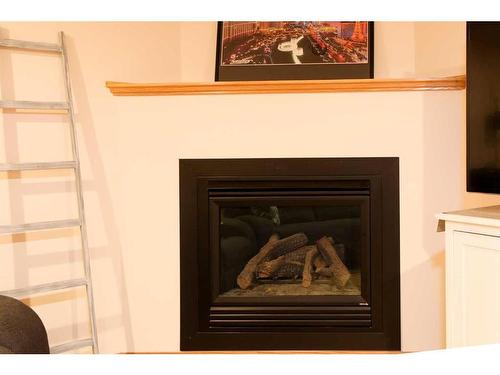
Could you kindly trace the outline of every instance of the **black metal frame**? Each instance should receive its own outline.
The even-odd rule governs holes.
[[[244,201],[244,204],[269,206],[275,204],[282,206],[346,205],[359,205],[361,213],[361,222],[365,224],[361,229],[361,255],[362,285],[361,297],[349,296],[339,301],[339,297],[335,297],[333,304],[343,304],[347,302],[360,303],[370,303],[370,254],[369,225],[369,196],[366,191],[354,191],[332,190],[328,191],[306,190],[299,191],[293,190],[288,192],[280,191],[278,196],[275,192],[269,192],[265,187],[259,191],[257,183],[253,183],[253,189],[246,192],[251,184],[244,182],[246,189],[237,190],[234,186],[230,191],[222,191],[212,188],[209,194],[210,216],[210,247],[208,259],[211,265],[211,272],[210,276],[212,301],[213,305],[245,305],[254,304],[259,305],[276,303],[276,297],[247,297],[243,298],[222,296],[219,288],[220,270],[220,245],[219,226],[221,209],[227,207],[239,207]],[[280,296],[279,302],[303,303],[304,297],[292,297]],[[332,297],[317,297],[317,301],[325,304],[332,303]],[[209,320],[207,325],[223,325],[227,322]],[[258,322],[254,322],[256,327]],[[260,323],[264,323],[261,319]]]
[[[399,203],[399,175],[397,158],[348,158],[312,159],[232,159],[180,160],[181,258],[181,350],[349,349],[378,350],[400,350]],[[366,235],[362,259],[362,296],[288,296],[241,298],[219,296],[218,288],[219,262],[218,217],[221,207],[250,201],[275,202],[276,198],[287,204],[319,204],[328,200],[332,202],[358,202],[362,208],[363,222],[369,224],[363,231]]]
[[[217,32],[216,62],[215,81],[238,81],[273,80],[310,80],[333,79],[368,79],[374,77],[374,21],[368,21],[368,62],[360,64],[311,64],[289,65],[271,65],[267,64],[238,66],[234,65],[221,65],[222,41],[222,37],[223,21],[219,21]]]

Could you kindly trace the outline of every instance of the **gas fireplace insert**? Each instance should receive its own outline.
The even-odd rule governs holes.
[[[277,159],[214,159],[180,160],[181,274],[181,350],[400,350],[399,203],[399,158],[313,158],[295,159],[281,158]]]

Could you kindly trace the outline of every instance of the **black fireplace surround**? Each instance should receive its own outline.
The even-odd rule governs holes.
[[[399,191],[399,159],[391,157],[377,158],[180,159],[180,183],[181,350],[400,350]],[[282,249],[282,253],[259,258],[270,247]],[[324,252],[330,248],[337,254],[332,264]],[[257,267],[250,268],[256,258],[260,259]]]

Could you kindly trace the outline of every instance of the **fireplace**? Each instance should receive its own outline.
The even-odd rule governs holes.
[[[181,270],[181,350],[400,350],[399,205],[399,175],[397,158],[314,158],[282,159],[216,159],[180,160]]]

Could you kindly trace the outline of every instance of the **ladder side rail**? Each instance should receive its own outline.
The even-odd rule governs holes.
[[[92,336],[93,352],[98,353],[99,351],[96,325],[95,312],[91,274],[90,258],[88,246],[86,221],[85,218],[80,162],[75,124],[73,103],[72,98],[71,80],[70,80],[66,46],[64,42],[64,34],[61,30],[59,36],[63,69],[68,106],[70,134],[71,138],[73,157],[77,165],[75,169],[75,184],[78,201],[78,208],[80,220],[81,242],[85,272],[87,280],[87,295],[89,315]]]

